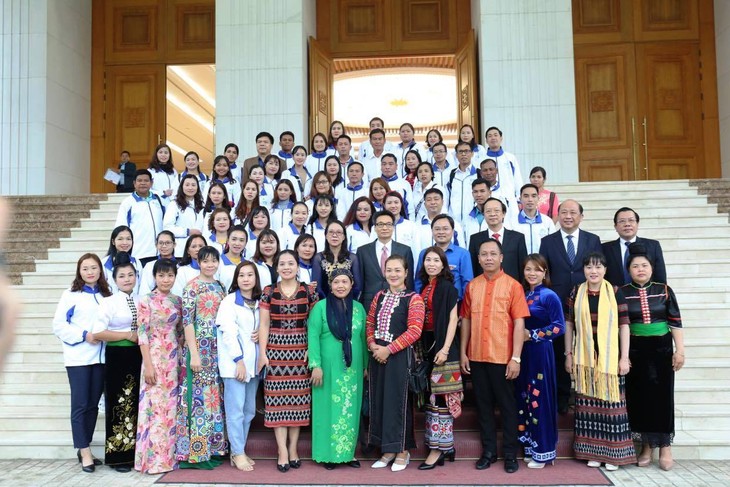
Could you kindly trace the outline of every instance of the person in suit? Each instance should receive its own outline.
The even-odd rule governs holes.
[[[503,259],[502,268],[505,273],[514,279],[520,281],[523,264],[527,255],[524,234],[504,228],[504,220],[507,209],[505,204],[500,199],[489,197],[484,206],[484,212],[488,226],[487,230],[474,234],[469,241],[469,252],[471,256],[473,272],[475,277],[482,274],[482,268],[478,261],[478,255],[481,244],[490,238],[499,241],[502,247]]]
[[[580,229],[579,226],[583,219],[583,207],[576,200],[566,200],[560,204],[558,211],[560,227],[558,231],[546,236],[542,239],[539,252],[547,261],[552,282],[552,289],[559,297],[564,306],[572,289],[586,280],[583,269],[583,259],[591,252],[602,252],[600,239],[597,235]],[[558,395],[558,410],[562,415],[568,412],[569,404],[571,379],[569,374],[561,367],[556,368]],[[558,340],[554,342],[555,363],[563,363],[565,355],[565,345],[562,340]]]
[[[238,181],[243,185],[249,180],[249,175],[251,167],[259,166],[264,167],[264,159],[271,154],[271,150],[274,142],[273,136],[267,132],[261,132],[257,134],[255,141],[256,145],[257,155],[244,160],[241,172],[242,181]]]
[[[667,283],[666,269],[661,246],[658,241],[637,236],[640,218],[637,212],[627,207],[623,207],[616,211],[613,219],[614,227],[620,238],[602,244],[603,253],[607,261],[606,280],[615,285],[620,286],[631,282],[626,265],[629,256],[628,247],[631,243],[637,242],[642,244],[646,251],[647,258],[654,263],[652,282]]]
[[[130,153],[124,149],[120,154],[120,161],[118,165],[119,175],[120,173],[120,179],[116,189],[116,193],[132,193],[134,190],[134,183],[136,171],[136,164],[130,161]]]
[[[380,211],[374,214],[373,219],[377,240],[361,246],[357,252],[357,259],[362,279],[362,291],[359,299],[366,311],[370,309],[370,305],[378,291],[386,289],[388,285],[384,273],[385,260],[392,255],[402,255],[406,260],[409,270],[406,280],[406,286],[408,290],[414,290],[413,274],[409,269],[414,269],[412,252],[408,246],[395,242],[392,238],[395,220],[394,215],[386,211]]]

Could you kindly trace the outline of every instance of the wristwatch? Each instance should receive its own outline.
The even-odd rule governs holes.
[[[521,362],[521,358],[519,357],[514,356],[510,358],[518,364],[522,363]]]

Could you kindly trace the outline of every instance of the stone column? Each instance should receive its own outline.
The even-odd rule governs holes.
[[[295,0],[268,2],[257,0],[216,0],[216,151],[219,155],[227,142],[236,142],[240,149],[240,160],[255,155],[255,135],[261,131],[269,131],[275,138],[274,151],[278,151],[278,135],[285,130],[291,130],[295,135],[296,143],[307,146],[308,108],[307,39],[316,32],[315,0]]]
[[[2,65],[0,111],[0,194],[22,194],[87,193],[89,189],[89,151],[91,40],[91,0],[0,0],[0,57]]]
[[[714,0],[715,22],[715,37],[717,70],[718,102],[720,130],[720,139],[722,167],[722,178],[730,177],[730,3],[725,0]]]
[[[487,127],[498,126],[504,133],[504,148],[519,158],[525,180],[531,168],[538,165],[545,167],[548,175],[548,184],[578,182],[578,157],[571,0],[550,0],[535,2],[507,0],[472,0],[472,22],[477,35],[479,69],[482,140]]]

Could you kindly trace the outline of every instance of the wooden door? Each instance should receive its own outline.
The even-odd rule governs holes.
[[[314,38],[309,37],[309,85],[310,101],[309,105],[310,123],[310,139],[316,132],[328,133],[329,125],[333,118],[333,87],[334,65],[333,61],[326,51],[320,46]]]
[[[119,154],[123,149],[129,151],[131,160],[137,164],[138,169],[147,167],[151,158],[151,153],[157,144],[165,141],[166,74],[165,65],[139,65],[137,66],[111,66],[107,68],[106,91],[107,108],[106,113],[106,127],[105,156],[107,161],[117,161]]]
[[[478,100],[477,56],[475,38],[472,30],[464,42],[455,55],[456,79],[458,107],[457,123],[459,127],[465,124],[469,124],[473,127],[478,140],[486,145],[480,136]]]
[[[642,179],[683,179],[704,177],[702,106],[699,72],[699,44],[693,41],[663,42],[637,44],[637,76],[639,91],[639,113],[642,118]]]
[[[634,180],[638,178],[638,149],[636,111],[636,87],[634,46],[628,43],[602,46],[575,46],[575,72],[580,181]]]

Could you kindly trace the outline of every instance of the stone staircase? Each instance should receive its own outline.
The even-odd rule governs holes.
[[[730,179],[705,179],[703,180],[694,180],[690,181],[690,186],[694,186],[698,188],[699,194],[708,196],[708,202],[718,204],[718,211],[730,214]]]
[[[620,206],[632,206],[641,216],[640,235],[661,240],[670,283],[677,295],[684,320],[687,364],[676,378],[676,428],[675,457],[681,459],[730,459],[730,388],[730,226],[728,218],[686,181],[587,183],[551,187],[562,199],[576,198],[585,208],[584,229],[597,233],[604,241],[616,238],[612,222],[613,213]],[[51,321],[60,293],[71,284],[77,258],[88,251],[104,255],[121,196],[110,195],[77,227],[66,231],[56,246],[47,250],[47,258],[36,252],[35,272],[23,272],[21,285],[16,290],[25,307],[19,323],[15,347],[0,379],[0,459],[31,458],[68,458],[73,454],[69,422],[69,390],[59,342],[52,334]],[[103,420],[100,416],[94,447],[96,455],[102,456]],[[273,435],[266,431],[256,442],[273,440]],[[56,212],[60,215],[74,211],[64,206]]]

